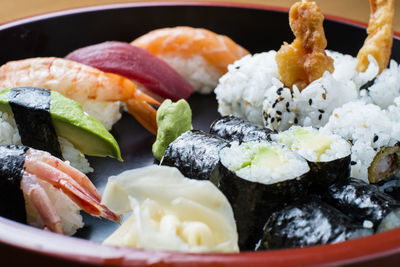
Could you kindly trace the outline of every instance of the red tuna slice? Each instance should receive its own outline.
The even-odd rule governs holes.
[[[94,67],[103,71],[112,73],[127,77],[137,84],[139,89],[145,88],[145,93],[149,93],[153,96],[155,93],[157,99],[166,98],[176,101],[182,98],[187,99],[194,89],[186,80],[166,63],[146,50],[138,47],[133,46],[128,43],[113,41],[109,41],[89,46],[78,49],[67,55],[66,59],[76,61]]]

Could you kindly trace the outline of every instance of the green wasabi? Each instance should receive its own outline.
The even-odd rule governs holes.
[[[154,156],[157,160],[161,160],[169,144],[172,142],[183,133],[189,130],[193,130],[192,123],[192,113],[189,105],[183,98],[175,103],[168,99],[167,98],[157,110],[157,115],[156,119],[158,128],[156,140],[152,147],[152,151]]]

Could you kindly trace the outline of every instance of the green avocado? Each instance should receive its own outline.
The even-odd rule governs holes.
[[[65,138],[69,141],[79,150],[84,154],[92,156],[108,156],[122,160],[118,144],[112,135],[106,130],[102,124],[95,119],[84,112],[80,104],[75,101],[65,97],[56,91],[51,91],[50,113],[56,133],[57,135]],[[10,89],[5,89],[0,92],[0,111],[12,114],[12,110],[8,102],[9,98]]]
[[[169,144],[172,142],[183,133],[189,130],[193,129],[192,124],[192,113],[189,105],[183,98],[175,103],[168,99],[167,98],[157,110],[157,125],[158,127],[156,140],[152,147],[153,154],[156,159],[160,160],[164,154]]]
[[[292,134],[287,133],[282,135],[279,141],[285,144],[294,149],[304,148],[309,149],[315,152],[317,156],[317,160],[319,161],[320,156],[325,153],[325,151],[329,149],[331,145],[332,141],[330,138],[313,131],[299,127],[292,131]]]

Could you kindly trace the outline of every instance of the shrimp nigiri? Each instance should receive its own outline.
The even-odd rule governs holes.
[[[98,216],[114,221],[118,221],[118,217],[105,206],[101,204],[101,197],[99,193],[87,176],[72,167],[68,164],[44,151],[38,150],[24,146],[0,146],[0,189],[2,198],[8,198],[0,208],[0,216],[4,216],[16,220],[22,221],[25,216],[30,224],[40,225],[49,230],[54,232],[72,234],[82,225],[81,218],[77,221],[73,217],[79,216],[79,208],[94,216]],[[24,203],[26,210],[20,205]],[[50,200],[53,198],[57,199],[54,201]],[[70,204],[64,202],[71,202]]]
[[[26,86],[39,87],[57,91],[65,96],[70,98],[78,102],[83,106],[84,110],[104,124],[107,129],[111,128],[112,124],[116,122],[120,117],[118,104],[117,109],[118,115],[110,115],[106,108],[108,103],[116,103],[121,102],[125,103],[128,111],[147,129],[153,133],[157,133],[156,116],[156,111],[151,104],[160,105],[158,101],[138,90],[133,82],[126,78],[115,74],[107,73],[80,63],[64,59],[52,57],[40,57],[14,61],[11,61],[0,67],[0,88],[4,88]],[[94,104],[102,105],[98,112],[90,111]],[[104,117],[112,116],[114,117],[104,123]]]
[[[219,77],[226,73],[228,65],[250,53],[227,36],[217,34],[205,29],[182,26],[171,28],[165,28],[154,30],[138,38],[131,42],[132,45],[143,48],[167,62],[172,67],[181,75],[191,83],[195,90],[201,93],[211,93],[217,85]]]

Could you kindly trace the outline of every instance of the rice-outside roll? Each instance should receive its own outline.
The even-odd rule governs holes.
[[[332,185],[326,192],[323,197],[325,201],[326,201],[350,217],[364,225],[364,227],[372,228],[376,231],[380,231],[389,230],[400,226],[400,203],[387,194],[380,192],[376,186],[364,182],[355,178],[350,178],[345,181]]]
[[[168,146],[160,163],[160,165],[164,165],[178,168],[185,177],[201,180],[209,180],[212,173],[219,161],[218,152],[229,143],[227,141],[217,136],[208,134],[199,130],[190,130],[181,135]]]
[[[259,240],[262,233],[262,229],[269,215],[277,208],[282,206],[284,202],[289,202],[296,198],[300,198],[307,194],[307,188],[303,183],[310,169],[306,161],[297,154],[279,144],[267,142],[256,141],[241,143],[234,141],[228,146],[222,149],[219,154],[220,160],[215,174],[218,179],[218,187],[226,196],[232,205],[239,235],[239,246],[241,250],[254,250],[256,242]]]
[[[295,151],[307,160],[311,169],[309,179],[311,188],[317,191],[325,189],[337,181],[347,179],[350,174],[350,144],[344,139],[337,135],[322,133],[311,127],[292,126],[289,130],[276,134],[271,135],[271,139],[288,147],[292,150]]]
[[[355,222],[349,217],[333,207],[317,199],[307,201],[289,205],[282,209],[272,214],[269,218],[264,228],[264,235],[257,245],[257,250],[274,249],[302,247],[341,242],[347,240],[372,234],[372,230],[363,228],[362,225]]]
[[[215,120],[210,127],[210,134],[213,134],[230,141],[237,141],[241,142],[263,140],[269,140],[269,136],[272,132],[272,130],[253,123],[244,119],[229,115],[230,116],[225,116],[220,119]]]

